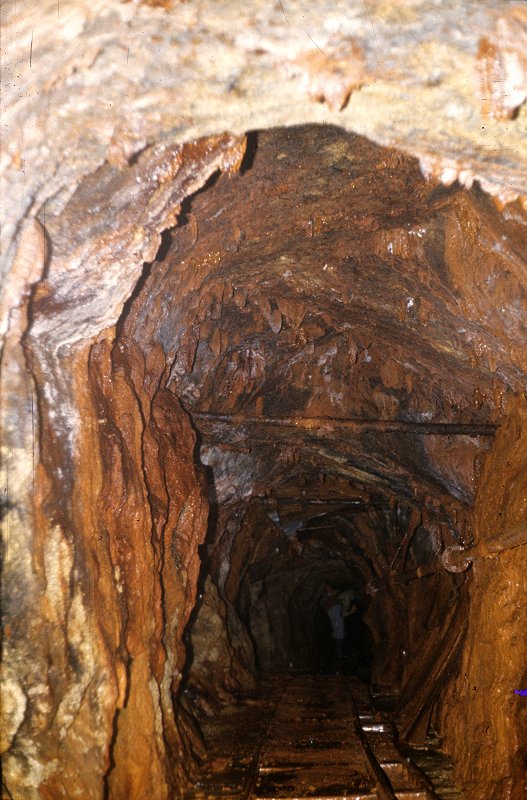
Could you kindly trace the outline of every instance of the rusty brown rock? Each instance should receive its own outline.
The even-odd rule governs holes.
[[[3,452],[11,452],[6,484],[15,504],[7,506],[9,590],[5,621],[10,640],[3,653],[8,702],[3,774],[12,793],[18,797],[57,797],[65,786],[71,797],[132,796],[166,797],[182,787],[193,761],[176,759],[173,754],[191,750],[179,731],[175,710],[185,653],[181,638],[194,603],[199,567],[196,545],[205,536],[208,507],[192,455],[195,439],[187,418],[173,395],[159,386],[166,364],[158,352],[119,351],[112,357],[113,326],[142,268],[143,259],[155,255],[162,229],[174,223],[180,202],[216,169],[233,167],[243,155],[243,140],[222,136],[199,145],[153,148],[131,167],[106,167],[77,192],[60,218],[46,218],[46,234],[53,242],[46,275],[32,295],[31,332],[28,337],[27,304],[11,309],[3,354]],[[103,187],[112,194],[114,215],[109,217],[101,208]],[[19,403],[31,411],[19,428]],[[27,524],[33,532],[26,564]],[[13,589],[17,582],[24,587],[26,598]]]
[[[191,639],[193,654],[187,691],[194,697],[199,710],[204,704],[217,701],[228,702],[234,697],[238,698],[255,689],[255,668],[253,648],[245,628],[237,618],[233,608],[221,599],[216,585],[208,575],[198,606],[198,612],[192,628]]]
[[[4,504],[3,772],[11,795],[113,799],[180,795],[203,749],[191,712],[251,687],[255,651],[262,665],[283,667],[299,656],[313,665],[314,652],[305,613],[314,614],[322,579],[352,581],[375,589],[367,614],[379,649],[373,676],[398,693],[403,732],[414,740],[435,699],[443,705],[436,716],[460,778],[474,798],[520,800],[526,731],[514,687],[523,688],[525,654],[519,638],[525,589],[517,550],[480,563],[460,582],[440,570],[440,547],[469,545],[473,536],[503,535],[523,520],[525,411],[514,395],[522,395],[525,373],[525,163],[523,76],[510,99],[493,88],[489,112],[499,119],[482,120],[471,80],[476,66],[485,95],[495,73],[505,80],[524,73],[522,7],[512,10],[495,42],[493,2],[443,3],[441,32],[430,41],[430,12],[426,0],[410,6],[372,2],[341,20],[333,2],[310,4],[309,34],[300,5],[107,2],[7,5],[2,275],[2,452],[7,500]],[[210,577],[193,634],[194,666],[182,698],[183,676],[189,669],[183,636],[194,606],[209,504],[224,506],[209,537]],[[246,130],[313,121],[325,126],[264,132],[245,149]],[[391,566],[417,508],[425,508],[421,531]],[[215,474],[208,498],[188,411],[203,438],[201,461]],[[473,434],[452,428],[453,442],[426,422],[489,426]],[[447,687],[471,603],[461,672]],[[382,150],[344,128],[417,155]],[[283,52],[303,70],[283,78]],[[218,643],[218,670],[205,655],[211,641]],[[503,424],[483,469],[494,425]],[[354,426],[366,418],[395,428]],[[476,185],[500,198],[500,211]],[[404,632],[396,636],[391,622],[404,620]],[[325,105],[305,97],[306,74],[313,96]]]
[[[524,632],[527,620],[524,598],[527,587],[522,553],[524,546],[496,554],[493,559],[476,559],[473,566],[473,580],[470,586],[471,611],[468,623],[467,638],[458,676],[448,690],[445,703],[440,712],[448,740],[452,747],[470,730],[479,747],[461,752],[455,769],[469,797],[485,796],[492,800],[520,800],[524,792],[527,730],[523,697],[514,692],[524,690],[527,677],[525,666],[527,656]],[[524,525],[527,471],[525,442],[527,419],[525,399],[520,397],[497,436],[494,448],[486,460],[479,484],[475,507],[474,536],[476,542],[507,534],[511,529]]]
[[[523,320],[516,298],[522,295],[522,249],[525,237],[521,210],[506,213],[507,240],[501,240],[502,218],[483,195],[455,190],[433,199],[414,162],[326,128],[259,135],[252,169],[201,194],[191,208],[200,235],[187,226],[174,233],[175,260],[169,246],[164,264],[154,267],[126,331],[148,347],[151,334],[144,320],[160,325],[154,338],[162,342],[170,362],[170,387],[199,418],[197,423],[210,443],[245,446],[257,440],[264,453],[268,435],[285,448],[296,422],[297,447],[330,463],[339,420],[374,419],[448,423],[498,420],[504,412],[503,395],[522,386],[523,350],[513,345],[523,337]],[[408,495],[416,459],[429,455],[426,471],[449,491],[467,499],[474,495],[473,457],[484,442],[457,438],[448,450],[426,437],[409,447],[411,432],[365,431],[345,434],[345,452],[360,461],[364,481],[379,485],[390,476],[406,483]],[[233,249],[230,244],[235,230],[243,231],[243,240]],[[384,336],[391,330],[390,359],[386,360]],[[494,279],[497,258],[503,266],[503,278]],[[266,458],[265,483],[273,479]],[[244,264],[242,288],[238,271],[241,258]],[[442,369],[449,372],[448,384],[441,380]],[[456,463],[455,486],[448,484]],[[247,197],[237,208],[233,197]],[[288,250],[282,246],[280,236],[287,236]],[[389,471],[385,472],[373,463],[375,458]]]

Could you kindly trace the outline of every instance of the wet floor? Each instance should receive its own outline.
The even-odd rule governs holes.
[[[289,797],[298,800],[375,800],[392,797],[410,800],[463,800],[452,783],[449,761],[430,746],[416,754],[429,776],[434,773],[434,790],[424,774],[413,764],[408,763],[409,752],[401,754],[397,746],[395,732],[388,715],[378,712],[372,707],[367,686],[356,679],[339,676],[311,676],[304,675],[271,680],[263,684],[260,696],[224,710],[204,723],[203,730],[208,752],[199,778],[186,795],[185,800],[284,800]]]
[[[465,800],[464,796],[454,782],[453,777],[452,763],[449,757],[440,751],[440,742],[435,732],[431,731],[426,739],[424,747],[417,748],[409,747],[405,748],[405,752],[426,774],[433,784],[436,793],[440,800]]]
[[[280,798],[303,797],[316,798],[349,797],[376,797],[374,791],[375,783],[369,772],[368,763],[353,725],[354,715],[351,694],[347,689],[350,680],[336,676],[303,676],[289,682],[277,706],[261,748],[252,797],[257,798]]]

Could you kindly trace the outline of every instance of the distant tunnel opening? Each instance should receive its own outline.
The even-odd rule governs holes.
[[[154,263],[121,328],[117,345],[123,355],[136,348],[152,359],[163,353],[163,381],[188,412],[198,437],[197,460],[207,470],[212,519],[204,548],[200,600],[187,632],[186,690],[198,716],[207,705],[249,691],[257,676],[283,672],[328,670],[331,638],[321,600],[325,583],[357,592],[359,610],[347,620],[346,667],[372,683],[375,693],[392,699],[400,714],[402,737],[422,743],[433,710],[439,729],[448,713],[438,703],[458,671],[469,605],[466,572],[445,568],[444,552],[472,544],[475,485],[510,397],[523,390],[524,352],[509,346],[523,325],[517,304],[523,230],[515,210],[500,214],[482,192],[426,183],[415,160],[332,127],[308,126],[253,133],[241,172],[213,180],[187,203],[179,226],[165,236],[162,259]]]
[[[261,674],[300,672],[330,673],[339,669],[348,674],[358,674],[367,681],[370,677],[373,657],[373,640],[371,631],[364,619],[371,602],[370,587],[354,557],[354,547],[342,532],[343,525],[324,514],[307,520],[299,528],[299,520],[285,527],[285,542],[278,538],[273,552],[252,563],[251,554],[247,554],[248,569],[241,583],[235,605],[250,634],[254,645],[256,662]],[[342,664],[337,664],[331,622],[325,606],[327,602],[325,589],[329,585],[335,588],[342,611],[344,631]]]

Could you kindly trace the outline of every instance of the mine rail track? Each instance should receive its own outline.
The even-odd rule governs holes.
[[[400,751],[396,728],[388,717],[374,710],[364,685],[355,680],[338,676],[294,676],[277,699],[275,707],[261,738],[251,778],[246,787],[245,800],[345,800],[439,800],[432,786],[422,771]]]

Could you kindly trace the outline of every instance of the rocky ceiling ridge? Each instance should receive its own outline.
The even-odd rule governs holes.
[[[504,410],[508,393],[521,392],[525,384],[524,356],[513,344],[524,336],[524,324],[516,298],[521,295],[523,267],[520,255],[526,229],[521,210],[508,212],[508,236],[499,235],[498,213],[482,194],[436,188],[422,179],[415,161],[334,128],[313,126],[254,133],[247,166],[231,180],[214,180],[188,202],[180,226],[167,237],[162,261],[155,263],[121,328],[121,347],[134,341],[143,351],[161,345],[167,360],[167,385],[182,400],[201,436],[204,462],[214,468],[220,499],[248,496],[305,470],[314,475],[321,470],[409,498],[421,482],[420,501],[433,492],[470,504],[474,489],[474,458],[487,447]]]
[[[374,0],[367,5],[293,0],[283,4],[229,2],[220,6],[211,0],[190,3],[91,2],[72,0],[62,7],[51,0],[41,4],[37,21],[30,2],[7,4],[2,9],[4,42],[3,99],[4,111],[4,162],[10,168],[3,173],[2,274],[11,265],[20,232],[19,217],[60,213],[81,181],[104,162],[123,166],[151,143],[185,143],[226,130],[241,134],[250,129],[301,123],[339,124],[385,145],[396,146],[419,157],[424,172],[469,186],[476,180],[504,203],[525,195],[526,152],[522,126],[524,120],[526,20],[523,4],[491,1],[465,3],[461,18],[455,0],[442,3],[439,16],[428,0],[402,4]],[[415,121],[415,109],[419,109],[419,125]]]
[[[130,166],[107,164],[85,179],[58,216],[46,217],[44,278],[33,293],[31,339],[42,370],[56,379],[44,381],[45,399],[65,431],[75,427],[74,411],[66,401],[70,391],[58,362],[74,348],[110,330],[125,307],[118,329],[121,343],[131,336],[146,352],[156,340],[163,348],[167,363],[167,383],[194,417],[208,449],[209,465],[225,447],[238,451],[238,472],[252,475],[250,486],[239,477],[240,492],[252,491],[265,480],[269,435],[287,463],[300,460],[313,474],[322,467],[367,485],[408,496],[415,492],[416,464],[424,494],[449,492],[463,502],[471,502],[474,480],[468,467],[503,411],[503,396],[524,386],[525,351],[514,343],[523,339],[524,327],[517,298],[521,295],[522,210],[509,206],[501,215],[509,236],[499,235],[498,213],[483,195],[436,189],[421,178],[417,163],[399,152],[385,150],[335,127],[302,127],[250,134],[246,156],[246,137],[219,136],[186,145],[148,147]],[[448,384],[433,377],[438,364],[449,373]],[[487,292],[494,293],[504,306],[485,305]],[[232,174],[243,168],[233,180],[218,180],[219,170]],[[458,437],[445,458],[444,437]],[[22,240],[18,261],[23,264],[25,244]],[[114,213],[106,216],[108,198]],[[478,236],[484,219],[486,236]]]

